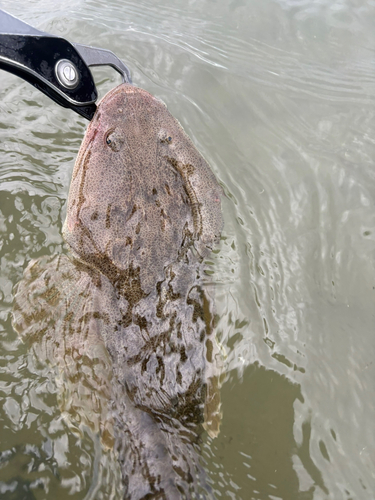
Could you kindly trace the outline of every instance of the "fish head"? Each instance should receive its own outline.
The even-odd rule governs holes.
[[[195,147],[178,122],[169,112],[164,103],[144,90],[128,84],[123,84],[111,91],[102,99],[84,137],[74,168],[68,199],[67,215],[63,230],[63,237],[79,259],[103,272],[113,281],[122,276],[137,280],[144,293],[149,293],[151,287],[162,278],[166,266],[186,256],[189,248],[198,259],[203,257],[212,247],[219,237],[222,226],[222,218],[220,204],[221,189],[207,163]]]

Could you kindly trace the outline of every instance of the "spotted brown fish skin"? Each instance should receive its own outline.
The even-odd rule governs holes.
[[[144,90],[128,85],[121,85],[106,95],[89,126],[82,144],[73,173],[68,202],[68,213],[63,232],[65,239],[82,260],[109,274],[139,268],[139,281],[145,295],[164,277],[164,268],[180,259],[183,253],[193,244],[200,255],[205,256],[218,238],[222,225],[220,202],[221,190],[207,163],[196,149],[177,121],[168,111],[163,103]]]
[[[212,308],[202,283],[205,267],[204,260],[219,239],[222,226],[221,189],[207,163],[163,103],[144,90],[125,84],[111,91],[103,98],[88,128],[75,164],[69,193],[67,215],[62,234],[73,254],[72,265],[79,270],[80,281],[87,272],[91,279],[85,281],[85,302],[90,301],[90,314],[81,315],[79,306],[69,318],[69,328],[64,327],[62,335],[80,336],[86,321],[109,352],[112,364],[110,405],[125,488],[125,498],[191,498],[198,493],[205,480],[200,463],[198,437],[203,423],[211,435],[218,433],[219,405],[216,391],[217,381],[214,366],[216,356]],[[56,271],[48,276],[56,289],[69,273]],[[26,321],[19,305],[18,330]],[[33,277],[34,289],[38,290],[38,277]]]

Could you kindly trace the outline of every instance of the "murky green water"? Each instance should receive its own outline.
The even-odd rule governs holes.
[[[111,49],[130,66],[134,82],[164,100],[208,160],[227,195],[223,203],[225,223],[220,251],[209,258],[214,264],[219,336],[226,351],[222,433],[216,439],[205,438],[203,452],[216,498],[257,499],[373,499],[375,495],[375,306],[375,1],[352,0],[308,0],[160,1],[36,1],[2,2],[1,7],[38,28],[78,42]],[[86,125],[85,120],[58,106],[18,78],[1,71],[0,112],[0,301],[0,497],[6,499],[121,499],[120,475],[114,457],[103,451],[95,434],[73,426],[59,408],[55,377],[49,368],[37,363],[17,337],[11,325],[13,289],[30,259],[63,251],[61,232],[71,171]],[[94,72],[101,96],[119,82],[114,72],[101,69]]]

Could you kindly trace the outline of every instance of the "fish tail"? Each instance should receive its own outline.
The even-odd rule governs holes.
[[[139,500],[147,498],[169,500],[177,500],[193,498],[214,499],[207,481],[207,476],[200,462],[199,446],[196,434],[190,430],[182,427],[180,423],[176,422],[176,426],[158,419],[152,414],[134,406],[128,396],[121,398],[121,407],[115,409],[116,446],[125,488],[124,500]]]

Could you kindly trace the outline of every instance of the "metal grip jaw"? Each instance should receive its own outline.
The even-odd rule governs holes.
[[[89,66],[109,65],[121,74],[124,82],[131,83],[129,70],[116,55],[107,50],[71,43],[64,39],[38,30],[5,12],[0,10],[0,68],[12,73],[26,80],[63,107],[70,108],[89,120],[93,118],[96,108],[95,102],[98,96],[94,81]]]

